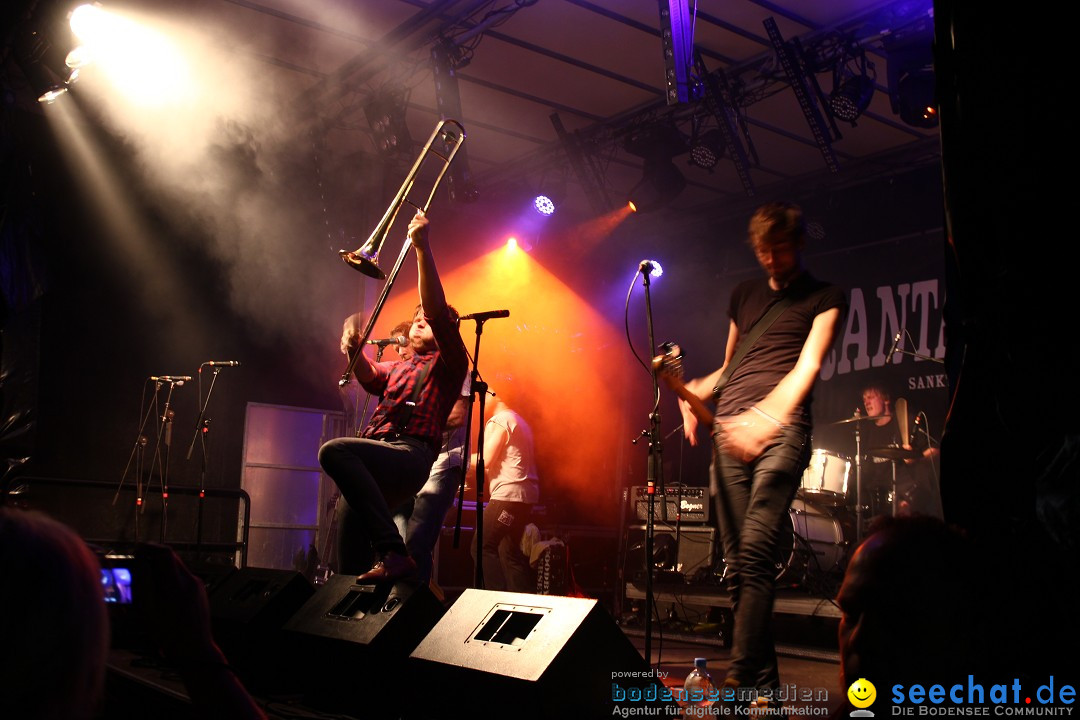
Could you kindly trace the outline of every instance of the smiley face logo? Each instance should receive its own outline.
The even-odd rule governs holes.
[[[866,708],[873,704],[876,698],[876,688],[872,683],[864,678],[861,678],[852,683],[848,689],[847,694],[849,700],[852,705],[857,708]]]

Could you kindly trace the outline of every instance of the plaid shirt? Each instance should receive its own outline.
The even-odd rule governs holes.
[[[456,324],[448,314],[441,318],[425,317],[433,332],[438,349],[425,353],[415,353],[409,361],[377,362],[375,379],[361,384],[369,392],[382,397],[361,437],[380,438],[405,434],[425,441],[437,451],[441,445],[444,425],[460,393],[467,370],[468,358]],[[410,416],[407,409],[417,385],[423,383]]]

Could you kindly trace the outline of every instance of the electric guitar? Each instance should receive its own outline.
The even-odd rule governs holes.
[[[660,346],[665,352],[652,358],[652,368],[659,378],[682,400],[688,403],[696,418],[707,427],[711,427],[713,420],[713,413],[709,410],[701,399],[687,388],[683,381],[683,354],[680,347],[672,342],[665,342]]]

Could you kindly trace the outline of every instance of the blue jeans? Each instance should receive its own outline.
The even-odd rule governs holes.
[[[718,523],[728,571],[728,581],[734,608],[734,628],[728,676],[744,687],[779,688],[779,676],[772,631],[772,618],[777,570],[777,545],[782,520],[788,511],[810,457],[809,428],[787,426],[771,446],[752,462],[745,463],[718,451],[715,463],[718,474],[719,510]]]
[[[394,523],[404,538],[409,553],[417,563],[420,581],[426,582],[431,579],[433,567],[433,553],[440,536],[446,515],[454,501],[455,492],[459,488],[462,459],[461,445],[454,449],[440,454],[432,467],[427,480],[414,497],[407,500],[395,509]]]
[[[337,485],[346,503],[339,503],[337,548],[339,573],[360,574],[371,567],[372,554],[381,555],[389,551],[406,553],[406,545],[394,523],[390,510],[414,495],[427,479],[434,457],[434,449],[413,438],[403,437],[391,440],[377,440],[365,438],[343,437],[326,442],[319,450],[319,464]]]

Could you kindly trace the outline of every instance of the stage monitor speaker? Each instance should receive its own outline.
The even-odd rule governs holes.
[[[223,651],[249,687],[260,689],[278,686],[280,666],[277,657],[281,651],[282,626],[315,592],[313,585],[299,572],[275,569],[248,567],[236,570],[214,584],[209,593],[210,610],[215,638]]]
[[[356,585],[356,575],[337,574],[332,576],[284,626],[291,657],[296,660],[294,672],[301,679],[305,704],[328,712],[347,713],[362,708],[366,717],[398,717],[403,703],[411,702],[416,689],[404,672],[408,656],[445,613],[445,608],[426,586],[408,582]],[[366,677],[370,682],[357,682]]]
[[[662,580],[665,570],[680,581],[691,581],[698,575],[705,575],[712,571],[715,557],[716,529],[710,526],[680,526],[676,541],[676,528],[671,525],[655,521],[654,527],[653,564]],[[645,567],[646,525],[634,525],[627,528],[626,578],[636,585],[645,585]]]
[[[252,567],[247,567],[228,574],[223,580],[218,581],[209,595],[212,619],[217,623],[241,625],[261,630],[281,627],[315,592],[314,587],[301,573],[295,571]]]
[[[434,718],[447,716],[537,718],[568,717],[608,717],[623,709],[667,706],[673,709],[675,703],[662,701],[663,692],[648,664],[598,601],[591,599],[467,589],[409,656],[414,675],[432,683],[422,698],[421,718]],[[666,711],[658,708],[653,715],[661,715]]]

